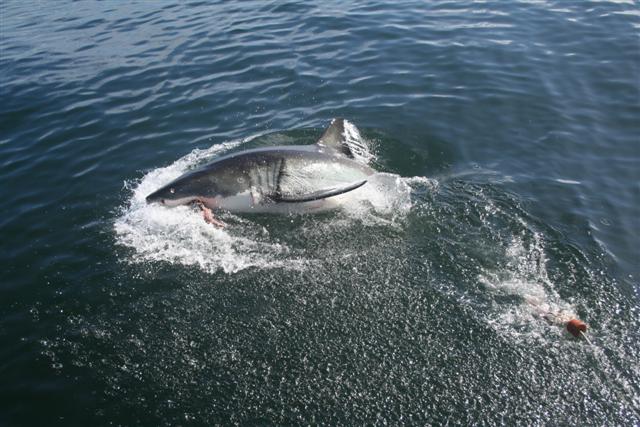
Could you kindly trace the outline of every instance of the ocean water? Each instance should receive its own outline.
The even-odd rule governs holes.
[[[541,1],[321,2],[3,2],[0,6],[0,230],[0,424],[10,426],[282,424],[640,425],[640,251],[640,10],[634,1]],[[314,143],[333,117],[345,117],[357,126],[373,157],[367,159],[378,172],[350,205],[340,210],[307,216],[221,215],[228,228],[209,227],[193,209],[146,206],[143,197],[179,174],[226,153],[261,146]],[[590,345],[544,319],[547,312],[579,317],[589,324]]]

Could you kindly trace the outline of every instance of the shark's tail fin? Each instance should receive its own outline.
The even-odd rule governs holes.
[[[367,164],[373,157],[366,142],[361,136],[357,128],[350,122],[342,118],[334,118],[317,143],[317,144],[332,148],[359,162]]]

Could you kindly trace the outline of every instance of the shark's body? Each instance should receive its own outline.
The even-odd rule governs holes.
[[[306,212],[330,209],[340,205],[350,193],[366,184],[368,177],[375,172],[364,163],[354,160],[354,150],[366,149],[362,144],[350,145],[346,125],[357,135],[357,129],[342,119],[334,119],[317,144],[302,146],[283,146],[246,150],[224,156],[198,169],[183,175],[150,195],[146,199],[148,203],[158,202],[167,206],[173,206],[198,202],[211,209],[221,209],[233,212],[254,212],[267,213]]]

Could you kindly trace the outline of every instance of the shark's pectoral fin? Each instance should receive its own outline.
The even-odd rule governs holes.
[[[368,180],[363,180],[341,187],[333,187],[312,192],[299,194],[278,194],[270,198],[275,202],[288,203],[295,203],[315,201],[339,195],[352,191],[364,185]]]

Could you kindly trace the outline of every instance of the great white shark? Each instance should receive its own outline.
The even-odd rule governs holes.
[[[305,145],[279,146],[246,150],[223,156],[204,166],[184,174],[146,197],[147,203],[158,203],[168,207],[196,203],[203,209],[204,219],[217,225],[223,224],[213,218],[212,210],[220,209],[233,212],[282,213],[304,213],[335,208],[345,201],[345,195],[365,185],[369,177],[376,172],[361,159],[369,155],[366,145],[359,139],[359,132],[351,123],[341,118],[335,118],[315,144]]]

